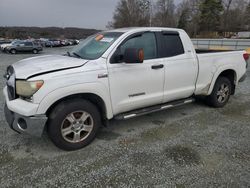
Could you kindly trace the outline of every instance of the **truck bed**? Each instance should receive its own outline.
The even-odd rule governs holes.
[[[223,69],[222,70],[226,67],[230,67],[231,70],[236,70],[238,75],[237,80],[241,78],[244,73],[246,65],[243,58],[244,51],[224,50],[220,50],[200,49],[196,49],[198,61],[199,61],[199,72],[196,84],[196,90],[195,94],[198,95],[205,95],[209,94],[210,83],[211,84],[213,80],[213,79],[217,77],[217,73],[223,72],[219,69]]]

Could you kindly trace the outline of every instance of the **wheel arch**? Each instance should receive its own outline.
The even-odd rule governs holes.
[[[209,95],[211,94],[213,89],[216,82],[219,77],[225,77],[229,79],[232,85],[232,91],[231,95],[234,95],[235,93],[235,89],[237,81],[237,74],[235,70],[231,68],[228,69],[219,71],[218,71],[216,75],[213,80],[208,93]]]
[[[51,89],[51,87],[43,89],[47,91],[44,95],[44,93],[36,94],[35,99],[36,103],[40,104],[39,105],[37,109],[36,114],[45,114],[58,103],[64,101],[62,100],[67,100],[78,97],[83,99],[88,100],[98,106],[102,111],[102,112],[106,112],[103,114],[107,120],[113,118],[113,112],[109,92],[106,87],[102,84],[98,83],[86,83],[82,84],[76,84],[58,88],[48,93],[48,89]]]
[[[47,117],[51,113],[56,106],[66,101],[70,101],[72,99],[82,99],[87,100],[94,104],[98,109],[100,113],[103,120],[105,120],[107,116],[107,109],[104,100],[99,96],[93,93],[77,93],[79,94],[74,94],[63,97],[54,102],[47,110],[46,113]]]

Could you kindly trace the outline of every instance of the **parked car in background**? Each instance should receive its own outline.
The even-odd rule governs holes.
[[[8,44],[11,43],[11,40],[2,38],[0,40],[0,45],[4,44]]]
[[[72,45],[78,45],[79,44],[79,40],[75,39],[69,41],[73,42],[72,43]]]
[[[48,40],[45,44],[46,47],[60,47],[61,45],[61,41],[56,39],[52,39]]]
[[[4,43],[3,45],[2,43],[0,47],[2,52],[5,52],[6,47],[10,45],[10,43]]]
[[[45,38],[39,38],[41,39],[37,39],[42,47],[46,47],[46,42],[50,40]]]
[[[34,42],[28,41],[20,41],[22,42],[10,43],[12,44],[8,46],[4,49],[8,52],[12,54],[16,54],[18,52],[31,52],[35,54],[40,53],[38,52],[43,50],[41,45]]]
[[[60,40],[61,47],[62,46],[67,46],[71,45],[70,42],[70,40],[64,39],[65,40]]]
[[[45,47],[53,47],[53,42],[49,40],[45,42]]]
[[[21,42],[21,40],[15,40],[10,43],[5,43],[0,46],[1,50],[1,51],[5,52],[8,46],[15,45]]]

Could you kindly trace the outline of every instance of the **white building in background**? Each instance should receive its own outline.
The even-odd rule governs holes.
[[[247,31],[243,32],[238,32],[237,37],[238,38],[250,38],[250,31]]]

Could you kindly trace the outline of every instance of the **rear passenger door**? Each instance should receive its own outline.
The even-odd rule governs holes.
[[[159,49],[159,53],[164,65],[165,69],[164,93],[163,103],[179,99],[190,97],[194,93],[195,89],[195,84],[197,76],[198,68],[197,60],[194,57],[190,49],[184,49],[181,33],[173,31],[158,32]]]
[[[33,43],[31,42],[25,42],[24,45],[24,51],[32,51],[33,47]]]

